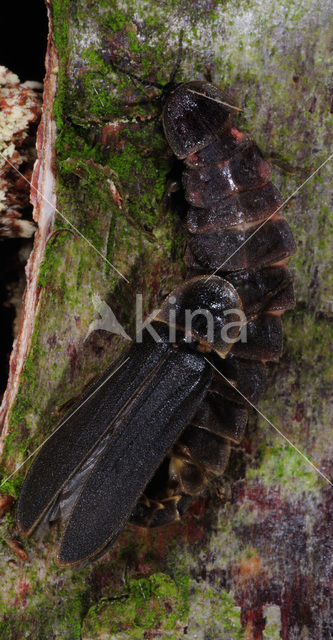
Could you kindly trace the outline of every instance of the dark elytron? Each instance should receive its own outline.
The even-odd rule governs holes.
[[[142,344],[137,343],[99,379],[41,449],[27,475],[18,502],[18,521],[22,533],[29,534],[39,525],[61,517],[65,524],[58,558],[61,565],[73,565],[97,558],[113,543],[128,520],[145,527],[159,526],[180,518],[195,496],[202,493],[211,479],[222,474],[227,464],[232,444],[240,442],[246,428],[249,402],[256,404],[264,388],[265,362],[279,359],[282,345],[281,313],[294,305],[293,287],[286,263],[296,247],[289,227],[277,210],[282,203],[281,195],[269,181],[270,170],[257,146],[232,124],[233,108],[220,90],[204,81],[178,85],[168,96],[162,113],[165,135],[175,155],[184,161],[183,184],[188,205],[186,222],[187,244],[185,259],[188,270],[187,280],[169,295],[152,325],[160,339],[159,343],[145,330]],[[190,334],[186,328],[186,310],[192,312],[199,309],[209,312],[214,321],[212,335],[208,336],[208,321],[200,314],[194,315]],[[246,315],[247,341],[239,341],[238,311]],[[225,338],[223,328],[234,321],[234,325]],[[170,328],[175,335],[170,343]]]

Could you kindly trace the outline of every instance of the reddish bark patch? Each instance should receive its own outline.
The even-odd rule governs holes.
[[[14,502],[14,498],[12,497],[13,496],[0,494],[0,517],[1,517],[7,512],[10,510]]]

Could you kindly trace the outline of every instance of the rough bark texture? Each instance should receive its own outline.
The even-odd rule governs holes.
[[[55,234],[44,246],[37,287],[28,293],[36,302],[33,325],[20,348],[25,362],[6,410],[3,474],[4,478],[46,437],[64,412],[63,406],[128,345],[125,340],[100,330],[87,336],[90,324],[98,318],[92,296],[106,299],[128,332],[133,334],[135,291],[143,294],[144,314],[157,306],[164,295],[183,277],[183,238],[178,218],[168,210],[163,197],[173,163],[161,130],[158,100],[142,100],[157,93],[120,72],[123,65],[142,78],[166,83],[174,67],[180,29],[184,28],[184,52],[178,80],[199,79],[210,73],[214,83],[228,90],[243,110],[238,122],[274,162],[274,181],[286,198],[329,156],[332,103],[332,9],[329,2],[274,0],[270,3],[226,1],[149,3],[111,0],[54,0],[52,40],[57,56],[57,87],[53,110],[57,126],[56,148],[57,208],[129,281],[129,285],[81,238],[65,231]],[[332,487],[254,410],[244,443],[234,452],[225,478],[176,525],[146,533],[128,525],[111,552],[94,565],[80,571],[60,570],[54,563],[57,530],[53,530],[46,540],[23,542],[27,557],[16,544],[15,509],[8,510],[2,520],[0,638],[133,639],[148,638],[329,640],[333,635],[331,553]],[[279,364],[270,367],[270,385],[260,410],[328,476],[331,472],[332,447],[331,438],[332,403],[330,399],[332,319],[330,252],[332,163],[326,164],[288,203],[284,212],[297,240],[298,252],[291,262],[295,277],[297,308],[284,316],[284,354]],[[23,468],[2,487],[3,494],[16,497],[24,474]],[[67,226],[59,214],[54,220],[55,228]],[[43,225],[53,219],[46,210]],[[2,499],[4,512],[12,500]]]

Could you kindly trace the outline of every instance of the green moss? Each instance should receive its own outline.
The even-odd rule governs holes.
[[[110,29],[113,32],[121,31],[127,23],[127,15],[122,11],[118,11],[115,7],[112,12],[107,12],[104,16],[102,20],[102,24],[106,29]]]
[[[54,38],[57,48],[58,55],[60,60],[61,60],[68,55],[68,45],[69,29],[70,23],[68,19],[68,12],[70,7],[71,1],[69,0],[54,0],[52,7],[52,11],[54,27]]]
[[[202,632],[217,640],[243,640],[245,637],[240,620],[240,615],[241,609],[236,604],[232,594],[223,589],[215,589],[206,585],[204,587],[192,584],[193,588],[190,617],[188,632],[191,637],[199,637]]]
[[[160,573],[150,575],[150,578],[130,579],[125,589],[120,593],[114,594],[110,600],[101,599],[97,605],[92,607],[85,618],[83,625],[83,636],[95,639],[99,638],[104,634],[121,634],[126,631],[126,638],[140,639],[145,637],[145,630],[156,631],[163,633],[163,637],[176,640],[184,633],[183,626],[180,622],[184,614],[182,597],[174,581],[169,576]]]
[[[67,242],[66,233],[63,234],[59,234],[53,239],[48,242],[45,249],[43,261],[40,268],[39,275],[39,287],[45,287],[52,282],[56,281],[55,275],[61,265],[61,252],[62,246]],[[57,248],[54,247],[55,243],[57,244]],[[58,220],[58,225],[61,223]]]
[[[58,80],[58,86],[53,108],[56,120],[57,127],[61,130],[63,119],[62,115],[63,111],[63,106],[66,99],[66,94],[68,87],[68,83],[66,75],[66,66],[68,58],[69,21],[68,18],[68,14],[70,6],[70,0],[55,0],[52,5],[52,9],[54,30],[54,40],[56,44],[59,59]]]
[[[284,488],[296,495],[306,494],[310,491],[318,491],[320,488],[320,482],[316,473],[295,449],[287,445],[277,444],[273,446],[264,446],[262,450],[262,454],[259,468],[249,468],[247,472],[247,477],[249,480],[260,479],[266,487],[270,487],[281,488],[282,493],[284,493]]]
[[[57,599],[57,606],[55,607],[46,587],[43,588],[38,579],[32,587],[33,572],[31,570],[28,582],[20,581],[21,597],[17,595],[17,606],[10,610],[2,608],[0,602],[0,616],[5,615],[5,619],[0,620],[0,637],[9,640],[23,639],[33,636],[37,640],[45,640],[45,638],[58,637],[64,640],[81,640],[81,620],[84,608],[84,594],[66,598],[61,598],[61,589]],[[33,601],[31,606],[30,599],[33,594]]]
[[[325,364],[322,370],[322,377],[317,380],[318,385],[328,383],[332,373],[333,361],[333,354],[329,347],[333,338],[333,328],[330,323],[328,325],[324,317],[316,317],[315,321],[312,315],[301,309],[296,309],[286,315],[284,319],[284,324],[286,329],[287,339],[286,347],[296,360],[302,359],[304,363],[321,366]],[[313,370],[305,368],[304,376],[313,377]]]
[[[284,383],[276,385],[272,382],[260,406],[261,410],[282,433],[320,469],[325,473],[325,464],[320,461],[325,460],[331,420],[329,401],[329,393],[333,372],[333,356],[328,346],[333,339],[332,328],[324,319],[319,317],[314,321],[313,316],[303,310],[295,310],[286,314],[284,319],[285,343],[285,361],[279,365],[285,374]],[[260,429],[256,435],[259,451],[260,463],[258,468],[254,467],[248,469],[247,476],[251,480],[258,478],[268,487],[273,486],[279,488],[284,496],[292,500],[307,493],[318,493],[321,489],[324,481],[312,466],[265,421],[260,418]],[[314,441],[312,427],[319,424],[321,426]],[[307,395],[305,400],[304,395],[305,388]]]
[[[263,612],[266,622],[265,628],[263,634],[264,640],[280,640],[281,636],[280,632],[281,630],[281,615],[280,608],[276,605],[266,605]]]

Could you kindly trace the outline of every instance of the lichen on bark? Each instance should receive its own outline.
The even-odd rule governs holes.
[[[58,84],[54,112],[57,123],[57,208],[130,282],[129,286],[84,240],[62,230],[48,241],[39,277],[40,292],[32,340],[14,405],[11,410],[3,464],[4,477],[42,441],[63,414],[62,407],[127,346],[125,341],[98,331],[84,340],[95,316],[92,293],[108,301],[129,334],[133,329],[132,309],[136,291],[144,294],[144,309],[147,314],[182,277],[182,232],[176,216],[165,206],[164,193],[174,164],[162,133],[157,92],[123,72],[129,68],[142,79],[166,83],[174,66],[181,27],[184,31],[182,63],[177,79],[202,78],[210,74],[214,83],[228,90],[243,111],[238,122],[258,143],[273,163],[274,181],[287,199],[329,155],[332,96],[328,52],[332,44],[332,8],[328,2],[248,1],[158,3],[98,0],[53,0],[54,37],[59,57]],[[333,581],[326,559],[331,552],[329,537],[332,508],[332,489],[264,419],[252,412],[245,442],[234,452],[226,476],[181,522],[160,531],[140,532],[128,525],[111,552],[96,565],[75,573],[54,566],[57,532],[52,530],[47,540],[24,543],[29,559],[23,566],[4,541],[2,545],[2,573],[1,632],[5,638],[22,638],[27,630],[35,638],[103,638],[180,637],[221,639],[281,637],[287,640],[304,638],[329,639],[333,622],[328,593]],[[284,317],[284,354],[279,364],[270,367],[270,387],[259,409],[327,475],[332,453],[331,435],[332,407],[329,384],[332,376],[332,358],[328,348],[332,325],[330,231],[332,224],[330,179],[333,164],[327,164],[287,202],[284,213],[295,235],[299,251],[291,260],[297,297],[296,309]],[[12,511],[1,521],[3,539],[17,535]],[[23,476],[23,469],[4,488],[16,496]],[[157,607],[150,627],[145,611],[153,599]],[[69,226],[59,214],[55,228]],[[174,620],[174,628],[166,635],[169,620]]]

